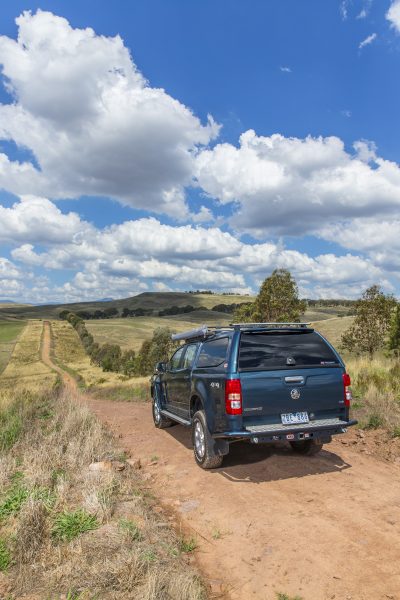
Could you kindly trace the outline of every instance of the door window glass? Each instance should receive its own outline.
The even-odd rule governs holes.
[[[179,367],[183,351],[184,351],[185,347],[180,347],[175,353],[172,357],[170,361],[170,370],[173,371],[178,369]]]
[[[197,349],[197,345],[195,344],[190,344],[192,345],[187,346],[185,355],[183,361],[182,368],[183,368],[187,369],[192,367],[196,355]]]

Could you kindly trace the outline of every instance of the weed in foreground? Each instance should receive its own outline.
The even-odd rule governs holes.
[[[302,597],[301,597],[297,595],[293,597],[291,597],[287,594],[279,592],[277,594],[277,600],[303,600]]]
[[[382,416],[376,413],[372,413],[364,426],[365,429],[377,429],[384,426],[384,420]]]
[[[79,535],[85,532],[99,528],[99,524],[96,517],[81,509],[74,511],[65,511],[57,516],[54,520],[52,531],[53,538],[60,541],[70,541]]]
[[[191,538],[187,540],[183,538],[179,541],[179,550],[183,553],[190,553],[194,551],[198,546],[198,544],[195,538]]]
[[[121,530],[122,530],[126,533],[130,540],[135,541],[139,541],[142,539],[142,535],[138,526],[134,521],[125,518],[121,518],[119,522],[119,526]]]

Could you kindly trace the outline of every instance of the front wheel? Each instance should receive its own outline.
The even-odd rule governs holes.
[[[219,455],[214,452],[214,441],[208,430],[204,411],[201,410],[196,412],[193,418],[192,429],[192,439],[195,461],[202,469],[208,469],[217,468],[221,466],[223,460],[223,456]]]
[[[291,447],[296,453],[304,455],[311,456],[316,454],[322,450],[323,444],[312,440],[303,440],[299,441],[290,442]]]
[[[155,427],[162,429],[172,426],[173,422],[168,418],[163,416],[160,411],[160,407],[158,401],[155,396],[152,401],[152,411],[153,419]]]

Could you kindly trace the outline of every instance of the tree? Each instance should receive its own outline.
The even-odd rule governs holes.
[[[136,370],[135,351],[131,349],[125,351],[122,355],[120,363],[120,367],[124,375],[130,377],[134,376]]]
[[[358,354],[367,353],[371,360],[376,351],[384,346],[391,322],[393,310],[397,302],[392,295],[385,295],[379,285],[372,285],[363,293],[362,298],[357,301],[355,309],[355,319],[353,324],[347,332],[342,337],[342,346],[344,349]]]
[[[400,357],[400,304],[397,304],[396,308],[392,316],[392,320],[389,335],[388,347],[390,351],[392,351],[395,356]]]
[[[234,317],[235,322],[298,322],[301,314],[305,311],[306,307],[305,301],[300,300],[298,296],[298,288],[296,282],[289,271],[285,269],[275,269],[270,277],[266,278],[261,286],[259,293],[254,303],[241,304],[235,312]]]

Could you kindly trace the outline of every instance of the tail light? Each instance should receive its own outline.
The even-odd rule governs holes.
[[[350,404],[352,400],[352,394],[350,384],[351,386],[351,381],[350,377],[347,373],[343,373],[344,398],[344,402],[345,406],[350,407]]]
[[[241,383],[240,379],[232,379],[230,380],[226,380],[225,387],[225,401],[226,413],[230,415],[238,415],[242,414],[242,396]]]

